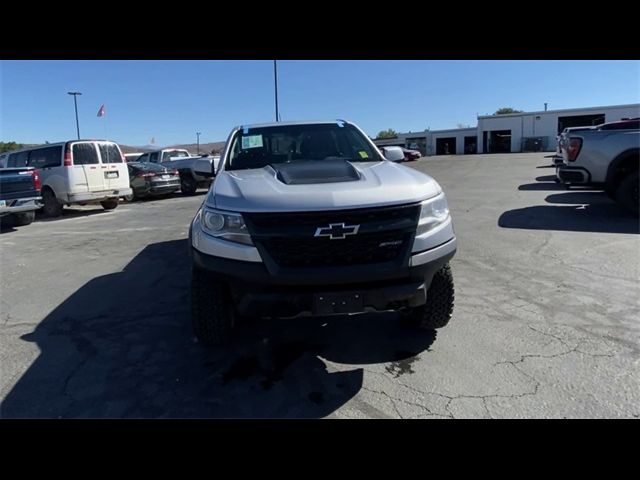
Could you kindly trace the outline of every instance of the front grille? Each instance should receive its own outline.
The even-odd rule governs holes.
[[[278,214],[244,214],[247,225],[256,245],[263,255],[268,255],[278,266],[295,268],[357,265],[404,261],[415,232],[419,213],[419,205],[404,206],[325,212],[284,213]],[[333,223],[352,225],[359,225],[358,233],[341,239],[314,236],[316,229],[326,227]]]

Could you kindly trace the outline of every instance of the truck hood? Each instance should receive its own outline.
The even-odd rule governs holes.
[[[294,184],[286,184],[272,167],[268,166],[258,169],[222,171],[216,177],[205,202],[208,207],[239,212],[274,212],[331,210],[355,208],[361,208],[418,202],[437,195],[441,190],[440,186],[433,178],[416,170],[388,161],[376,162],[354,162],[350,164],[354,167],[359,178],[352,181]]]

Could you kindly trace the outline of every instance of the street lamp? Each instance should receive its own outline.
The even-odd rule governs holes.
[[[80,92],[68,92],[68,94],[73,96],[74,98],[75,113],[76,119],[77,134],[78,140],[80,139],[79,124],[78,118],[77,101],[77,96],[83,94]]]
[[[197,138],[197,153],[199,156],[199,138],[201,134],[201,132],[196,132]]]
[[[277,61],[275,60],[273,61],[274,71],[274,77],[275,99],[275,106],[276,122],[280,121],[279,120],[278,105],[278,95],[277,74]]]

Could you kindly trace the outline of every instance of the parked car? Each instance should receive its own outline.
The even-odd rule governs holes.
[[[633,214],[638,215],[640,202],[639,193],[640,119],[606,123],[597,127],[570,132],[562,144],[563,163],[557,170],[557,178],[569,187],[573,185],[589,185],[595,188],[602,188],[612,198]]]
[[[195,194],[198,188],[209,188],[215,174],[215,165],[213,157],[207,156],[192,156],[187,150],[181,149],[164,149],[146,153],[139,157],[136,161],[144,162],[158,163],[168,168],[178,170],[180,176],[181,190],[185,195],[191,195]]]
[[[401,147],[404,154],[405,161],[413,161],[418,159],[422,157],[421,151],[409,149]]]
[[[105,210],[114,209],[118,206],[118,197],[131,194],[129,177],[124,158],[117,144],[109,141],[91,140],[74,140],[14,151],[8,155],[7,166],[11,168],[29,166],[39,168],[42,185],[43,212],[48,216],[61,216],[64,205],[94,203],[100,203]]]
[[[35,218],[35,212],[42,207],[41,186],[41,181],[39,173],[37,169],[29,167],[24,167],[20,168],[4,168],[0,169],[0,217],[5,218],[10,216],[13,220],[14,225],[21,226],[31,224]]]
[[[397,161],[402,162],[417,160],[423,156],[419,151],[415,150],[408,149],[403,147],[378,147],[383,156],[385,155],[388,148],[399,148],[403,153],[403,157]]]
[[[133,193],[124,197],[127,201],[132,201],[137,198],[152,196],[166,195],[174,192],[180,189],[180,179],[178,171],[174,169],[169,169],[159,164],[151,163],[131,162],[127,164],[129,172],[130,184]]]
[[[405,158],[400,147],[386,147],[384,158],[372,141],[353,123],[339,120],[327,122],[291,123],[284,122],[236,127],[228,138],[216,179],[189,227],[189,240],[192,263],[192,319],[196,337],[205,344],[222,342],[227,339],[236,320],[245,317],[291,317],[304,314],[327,315],[397,310],[414,325],[429,329],[444,327],[451,317],[454,298],[453,280],[448,263],[456,251],[456,239],[444,191],[434,179],[416,170],[394,163]]]
[[[138,152],[136,153],[130,153],[124,154],[125,160],[127,163],[137,161],[138,158],[144,154],[142,152]]]

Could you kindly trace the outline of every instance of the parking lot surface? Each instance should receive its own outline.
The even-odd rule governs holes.
[[[640,241],[638,222],[599,192],[565,189],[552,181],[554,171],[544,153],[430,157],[408,164],[433,176],[444,187],[452,212],[460,249],[451,263],[457,292],[452,323],[437,332],[416,332],[402,327],[394,314],[256,321],[242,326],[230,346],[205,349],[194,340],[190,324],[187,228],[205,194],[121,204],[114,212],[91,206],[66,208],[62,219],[39,219],[30,226],[3,229],[0,238],[0,418],[50,417],[56,418],[151,417],[511,418],[640,417]]]

